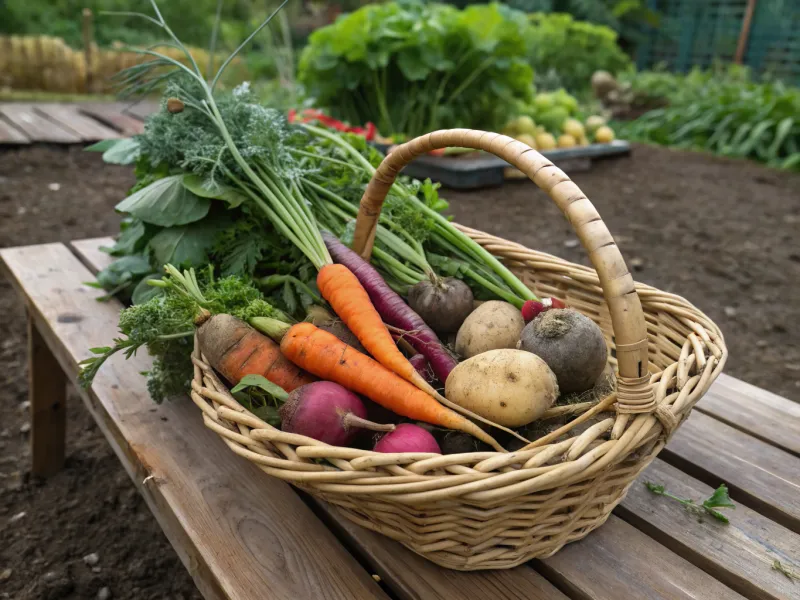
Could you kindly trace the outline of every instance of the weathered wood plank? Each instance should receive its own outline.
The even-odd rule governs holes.
[[[524,567],[507,570],[460,572],[442,568],[407,549],[397,542],[361,527],[348,520],[333,506],[312,498],[319,511],[325,513],[334,529],[349,542],[369,565],[390,588],[394,595],[402,600],[451,600],[457,598],[496,598],[506,600],[566,600],[568,599],[543,577],[532,569]]]
[[[800,404],[729,376],[721,374],[700,402],[696,405],[696,409],[770,444],[792,453],[800,458]]]
[[[82,140],[76,133],[63,127],[39,114],[29,105],[10,103],[8,104],[0,104],[0,113],[33,142],[60,143],[78,143]]]
[[[106,247],[110,247],[115,243],[112,237],[103,237],[72,241],[69,245],[79,259],[91,272],[96,273],[105,268],[113,262],[115,258],[106,252],[102,251],[101,248]]]
[[[124,113],[133,117],[141,121],[145,121],[150,115],[158,111],[160,107],[159,102],[147,101],[146,100],[125,105]]]
[[[536,562],[536,568],[574,600],[721,600],[742,599],[740,595],[629,524],[612,515],[604,525],[582,540],[567,545],[552,557]]]
[[[66,379],[63,371],[29,316],[28,327],[28,368],[29,396],[31,416],[31,438],[32,472],[35,476],[48,477],[59,471],[63,465],[65,453],[66,417]]]
[[[143,133],[144,129],[144,124],[142,121],[123,113],[125,105],[120,103],[88,103],[79,105],[79,110],[83,113],[98,120],[108,126],[120,132],[122,136],[129,136]]]
[[[376,583],[285,483],[269,477],[228,450],[214,433],[203,426],[198,409],[186,398],[177,398],[157,406],[150,400],[139,372],[147,369],[151,361],[142,353],[129,361],[114,356],[101,370],[90,391],[81,391],[86,404],[129,473],[205,597],[248,600],[265,597],[295,600],[302,598],[387,598]],[[31,316],[60,363],[72,379],[78,371],[77,362],[86,356],[89,347],[107,344],[115,333],[120,303],[95,301],[103,293],[83,285],[92,275],[61,243],[0,250],[8,277],[26,300]]]
[[[26,136],[21,131],[5,120],[0,113],[0,144],[30,144],[30,139]]]
[[[73,131],[83,142],[88,142],[121,137],[118,131],[109,128],[97,121],[81,113],[76,105],[71,105],[48,103],[34,104],[34,110],[60,125],[64,128]]]
[[[797,583],[771,568],[776,559],[789,569],[800,573],[800,536],[777,524],[745,506],[739,505],[733,511],[723,510],[730,517],[730,524],[726,525],[711,518],[699,520],[676,501],[655,495],[648,491],[642,482],[649,481],[663,485],[671,494],[700,502],[713,493],[713,488],[690,477],[678,469],[656,459],[632,487],[623,503],[617,507],[616,513],[676,553],[702,569],[747,598],[762,600],[790,600],[800,594]]]
[[[689,418],[677,431],[660,457],[713,487],[725,481],[739,501],[793,531],[800,532],[800,459],[792,455],[725,424],[705,414],[693,411]]]

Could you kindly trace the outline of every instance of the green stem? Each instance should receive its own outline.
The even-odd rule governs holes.
[[[522,308],[523,302],[518,297],[506,290],[496,285],[489,280],[483,277],[471,268],[470,268],[465,271],[465,275],[471,278],[485,288],[504,300],[514,305],[518,308]]]
[[[291,327],[291,325],[278,320],[266,317],[253,317],[247,321],[250,325],[262,333],[279,343]]]
[[[262,278],[258,280],[259,286],[271,289],[279,286],[287,282],[289,282],[301,289],[308,295],[309,295],[316,304],[325,304],[321,297],[306,284],[294,276],[290,275],[273,274]]]

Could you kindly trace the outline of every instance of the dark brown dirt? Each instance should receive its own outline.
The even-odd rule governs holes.
[[[800,402],[800,243],[796,240],[800,218],[800,176],[773,171],[754,164],[656,148],[636,147],[631,157],[607,161],[573,178],[598,208],[640,280],[687,297],[721,325],[732,354],[726,372]],[[194,585],[95,424],[74,394],[70,396],[66,468],[46,483],[29,479],[28,434],[19,430],[29,421],[26,408],[25,317],[21,303],[6,282],[0,280],[0,363],[3,367],[0,397],[0,597],[15,600],[93,598],[106,586],[114,599],[200,598]],[[0,247],[59,241],[116,233],[118,218],[111,209],[132,182],[130,169],[105,166],[97,155],[71,150],[38,147],[16,150],[0,150]],[[514,183],[497,190],[445,194],[458,221],[579,263],[586,258],[554,204],[529,183]],[[82,559],[93,552],[99,557],[95,571]]]

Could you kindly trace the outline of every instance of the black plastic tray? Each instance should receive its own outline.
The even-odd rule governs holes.
[[[473,156],[435,156],[427,155],[419,157],[410,163],[404,170],[404,174],[419,179],[428,178],[452,189],[471,189],[501,186],[506,180],[519,178],[522,174],[505,161],[493,155],[482,152]],[[589,170],[594,159],[627,154],[631,151],[630,144],[623,140],[615,140],[607,144],[595,144],[579,147],[555,149],[541,153],[567,173]],[[389,149],[388,145],[375,144],[384,153]]]

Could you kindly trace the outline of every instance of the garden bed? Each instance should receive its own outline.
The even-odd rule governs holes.
[[[800,294],[800,258],[794,238],[800,218],[800,175],[774,171],[751,163],[636,145],[631,156],[608,162],[601,169],[573,175],[576,183],[587,193],[614,234],[637,279],[687,297],[724,329],[731,357],[726,372],[800,402],[800,308],[791,300]],[[77,401],[69,404],[68,463],[60,474],[42,486],[24,477],[28,465],[27,435],[19,432],[28,414],[17,409],[26,396],[24,311],[6,281],[0,281],[0,309],[6,317],[0,325],[0,360],[6,366],[7,382],[0,392],[0,516],[5,544],[0,551],[0,574],[8,567],[13,571],[1,591],[16,599],[94,597],[102,587],[109,587],[115,598],[200,598],[198,592],[90,417]],[[36,147],[0,153],[0,239],[4,247],[113,234],[119,229],[111,209],[134,180],[130,169],[103,165],[99,156],[72,150]],[[554,205],[529,183],[512,183],[501,188],[470,193],[445,191],[457,221],[584,264],[586,256]],[[84,555],[97,552],[99,573],[83,562]],[[21,512],[27,513],[12,524],[7,521]]]

